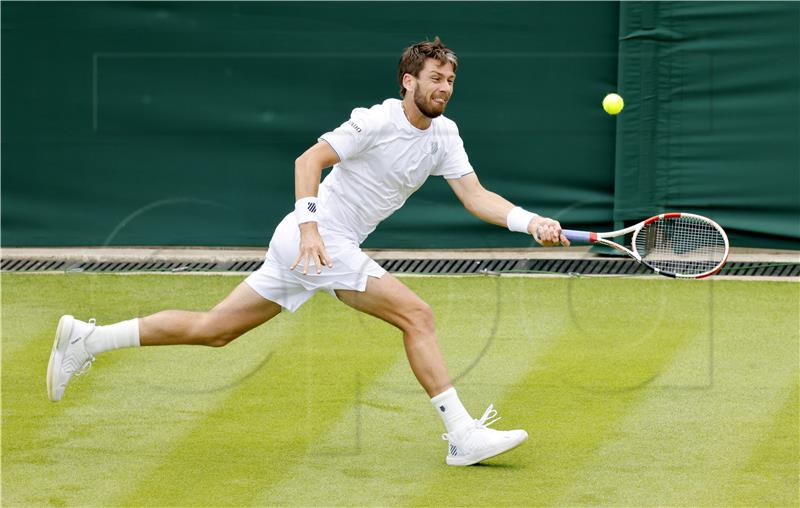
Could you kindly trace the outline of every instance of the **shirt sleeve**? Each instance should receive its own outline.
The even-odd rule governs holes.
[[[371,118],[370,110],[363,108],[357,108],[352,111],[350,119],[343,123],[335,129],[320,136],[318,140],[323,140],[329,144],[337,154],[340,162],[355,157],[367,148],[373,136],[374,124]]]
[[[471,165],[464,147],[463,141],[460,136],[457,126],[453,123],[447,137],[446,149],[443,158],[440,162],[434,169],[431,174],[437,176],[442,176],[446,179],[456,179],[474,172],[474,168]]]

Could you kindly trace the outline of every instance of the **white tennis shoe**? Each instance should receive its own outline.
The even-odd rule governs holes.
[[[525,430],[498,431],[487,427],[501,418],[497,416],[497,412],[491,404],[480,419],[473,421],[471,425],[457,431],[443,434],[442,438],[449,442],[449,452],[446,458],[446,464],[453,466],[465,466],[474,464],[508,451],[522,444],[529,437]]]
[[[90,319],[88,323],[76,319],[70,315],[60,317],[48,365],[47,378],[48,399],[55,402],[60,400],[68,383],[73,375],[80,376],[88,370],[95,359],[85,348],[85,341],[95,329],[95,319]]]

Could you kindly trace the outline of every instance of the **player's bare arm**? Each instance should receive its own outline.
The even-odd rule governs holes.
[[[328,143],[321,141],[311,147],[295,160],[295,197],[298,202],[305,198],[315,198],[318,193],[322,170],[338,162],[338,156]],[[325,249],[324,243],[317,226],[317,222],[310,220],[306,222],[299,222],[301,237],[299,253],[289,269],[294,270],[302,260],[304,274],[308,274],[308,269],[311,263],[315,265],[317,273],[321,273],[322,266],[332,267],[332,263]]]
[[[508,227],[509,214],[516,206],[501,196],[484,188],[475,173],[471,173],[459,178],[447,180],[456,195],[469,212],[483,221],[504,227]],[[534,215],[527,227],[528,231],[536,240],[540,244],[544,246],[553,246],[560,245],[569,246],[569,241],[561,234],[561,227],[558,221],[548,218]]]

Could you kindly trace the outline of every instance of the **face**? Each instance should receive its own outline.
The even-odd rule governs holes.
[[[443,114],[447,104],[452,95],[455,76],[451,62],[443,64],[434,59],[427,59],[417,79],[407,74],[415,84],[413,92],[414,103],[421,112],[428,118],[435,118]]]

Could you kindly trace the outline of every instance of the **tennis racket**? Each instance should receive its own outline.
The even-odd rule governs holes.
[[[661,275],[684,278],[704,278],[719,272],[727,260],[729,253],[729,243],[726,233],[717,223],[703,216],[687,213],[667,213],[654,216],[630,227],[610,232],[600,233],[562,229],[562,234],[571,242],[597,243],[620,250]],[[633,233],[630,250],[609,239]]]

